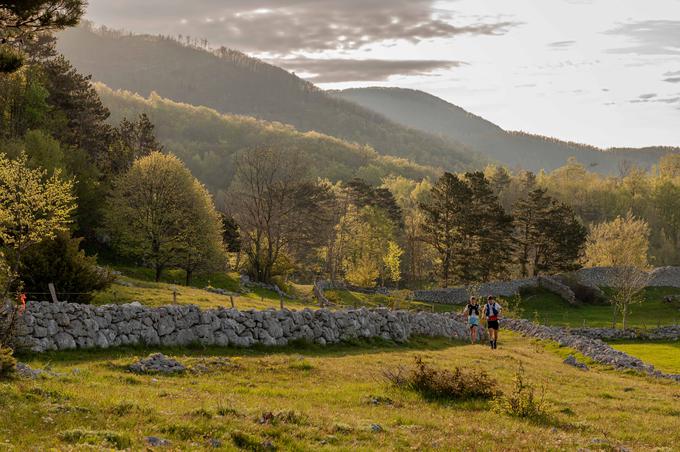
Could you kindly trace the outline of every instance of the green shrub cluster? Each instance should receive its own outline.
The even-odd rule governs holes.
[[[8,348],[0,346],[0,380],[9,378],[15,373],[16,369],[16,359],[14,358],[12,350]]]
[[[493,399],[492,406],[494,411],[516,417],[534,419],[545,417],[547,414],[547,405],[544,398],[544,388],[541,389],[540,394],[538,394],[534,385],[526,381],[523,367],[521,364],[513,379],[513,389],[509,394],[505,395],[500,394]]]

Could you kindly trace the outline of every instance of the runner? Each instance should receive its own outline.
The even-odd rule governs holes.
[[[493,295],[489,295],[483,313],[487,321],[487,325],[490,341],[490,346],[493,350],[497,348],[497,343],[499,324],[499,317],[502,307],[495,301],[495,297]]]
[[[469,302],[465,308],[463,312],[467,317],[469,327],[470,331],[470,339],[473,346],[478,336],[478,332],[480,311],[480,307],[477,301],[476,297],[471,297]]]

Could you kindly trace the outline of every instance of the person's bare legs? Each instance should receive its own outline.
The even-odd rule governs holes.
[[[477,336],[477,326],[471,326],[470,329],[470,334],[471,344],[473,344],[474,346]]]

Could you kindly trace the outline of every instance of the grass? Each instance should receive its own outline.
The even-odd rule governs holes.
[[[269,446],[282,450],[495,450],[502,444],[504,450],[575,450],[580,448],[613,450],[621,445],[634,450],[673,449],[680,443],[679,416],[680,386],[675,383],[612,371],[595,365],[587,373],[562,364],[562,354],[545,349],[544,344],[503,331],[498,351],[439,339],[413,341],[409,346],[381,342],[326,347],[306,346],[271,349],[221,349],[161,350],[191,367],[218,359],[232,364],[208,366],[210,371],[177,376],[135,375],[126,371],[126,366],[152,351],[144,349],[126,349],[62,352],[21,358],[37,369],[48,365],[57,376],[44,379],[0,382],[0,444],[15,450],[53,450],[127,447],[133,450],[144,449],[146,436],[156,436],[171,441],[171,450],[209,449],[217,440],[227,449],[267,450]],[[545,386],[551,417],[541,423],[493,413],[487,401],[431,402],[412,392],[388,387],[381,377],[383,369],[412,364],[416,356],[441,369],[465,368],[488,372],[506,393],[512,389],[512,378],[521,363],[530,382]],[[377,423],[382,429],[370,428]]]
[[[378,294],[367,294],[342,290],[326,290],[325,295],[331,302],[335,303],[337,308],[366,307],[386,307],[402,309],[431,311],[433,308],[435,312],[448,312],[461,309],[461,307],[457,306],[441,304],[435,304],[411,300],[407,300],[405,296],[401,297],[395,296],[389,296]]]
[[[655,366],[659,370],[669,373],[673,373],[680,374],[680,342],[618,342],[609,344],[614,348],[627,353]]]
[[[612,327],[612,305],[588,305],[572,306],[556,295],[546,291],[541,290],[523,297],[519,304],[522,317],[551,325],[577,327]],[[680,289],[674,288],[647,288],[645,292],[645,301],[641,304],[632,305],[628,321],[628,326],[638,328],[653,328],[659,325],[668,325],[680,323],[680,303],[676,302],[672,304],[665,303],[662,298],[667,295],[680,294]],[[621,326],[619,317],[617,326]]]

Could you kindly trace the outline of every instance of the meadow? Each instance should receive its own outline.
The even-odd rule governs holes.
[[[581,448],[610,451],[622,446],[632,450],[672,450],[680,441],[678,428],[680,387],[675,383],[610,370],[591,363],[587,373],[561,363],[570,350],[503,332],[498,350],[439,339],[416,340],[405,346],[379,342],[325,347],[306,345],[276,349],[221,349],[161,350],[193,369],[182,376],[138,375],[128,372],[127,366],[152,351],[140,348],[69,352],[20,357],[34,368],[49,368],[53,376],[0,383],[0,402],[4,412],[0,420],[0,441],[6,449],[86,449],[90,446],[141,449],[149,435],[164,439],[176,450],[208,449],[216,446],[225,450],[407,450],[575,450]],[[527,420],[493,412],[487,401],[448,402],[424,399],[414,393],[389,386],[382,377],[383,370],[412,365],[416,356],[437,367],[450,369],[457,366],[488,371],[507,392],[521,363],[528,381],[544,388],[549,415],[539,420]]]

